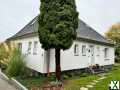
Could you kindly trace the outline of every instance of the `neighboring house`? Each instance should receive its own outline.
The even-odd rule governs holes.
[[[73,70],[85,68],[90,66],[91,65],[98,64],[104,66],[109,65],[113,65],[115,61],[114,60],[114,45],[110,43],[107,39],[102,36],[86,24],[81,20],[79,22],[79,27],[77,30],[77,38],[74,42],[70,49],[63,51],[61,49],[61,67],[62,71]],[[41,48],[41,44],[39,43],[38,32],[37,34],[38,26],[37,17],[36,17],[20,31],[17,33],[12,37],[7,40],[16,45],[17,44],[19,48],[20,48],[22,53],[27,55],[27,59],[26,59],[28,67],[38,72],[43,73],[51,72],[55,72],[55,53],[54,49],[52,49],[48,52]]]

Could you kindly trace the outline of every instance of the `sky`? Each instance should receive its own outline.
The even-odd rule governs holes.
[[[10,37],[16,33],[20,30],[30,21],[36,16],[39,14],[39,9],[40,3],[39,1],[41,0],[1,0],[0,3],[0,12],[1,10],[0,17],[0,42],[1,42]],[[79,18],[85,22],[93,28],[98,32],[104,35],[104,31],[105,33],[111,26],[112,25],[117,23],[120,22],[120,10],[119,12],[120,7],[119,2],[120,4],[120,0],[76,0],[77,9],[79,12]]]

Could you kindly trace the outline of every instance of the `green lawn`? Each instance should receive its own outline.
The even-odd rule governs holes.
[[[64,84],[64,90],[80,90],[81,87],[86,87],[84,86],[88,85],[94,81],[94,80],[98,80],[100,77],[96,75],[86,75],[88,74],[85,75],[73,76],[66,79]],[[89,90],[109,90],[108,87],[109,89],[108,85],[109,85],[111,80],[116,80],[120,81],[120,64],[117,65],[117,66],[112,69],[114,70],[109,71],[109,72],[106,77],[108,77],[104,79],[97,83],[93,88],[89,88]],[[39,76],[41,77],[37,77],[22,79],[18,78],[16,79],[28,88],[30,89],[30,88],[35,86],[40,87],[44,86],[45,84],[51,81],[55,81],[55,78],[54,77],[50,78],[45,78],[47,77]]]
[[[22,79],[20,77],[16,77],[16,78],[19,82],[30,90],[31,88],[36,87],[42,87],[47,81],[48,80],[44,77],[35,77]]]
[[[120,81],[120,64],[116,64],[118,65],[116,67],[115,65],[111,71],[108,72],[110,73],[107,73],[106,77],[108,77],[104,79],[97,83],[93,88],[89,88],[89,90],[109,90],[109,87],[110,81],[115,80]],[[81,77],[75,78],[77,79],[72,78],[70,81],[69,79],[67,85],[65,85],[65,90],[80,90],[80,87],[86,87],[84,86],[88,85],[94,81],[92,80],[96,80],[100,78],[99,76],[98,78],[97,74],[95,77],[95,75],[93,76]]]
[[[80,87],[85,87],[83,86],[87,85],[94,80],[98,79],[100,77],[93,75],[90,76],[82,77],[71,78],[71,79],[66,82],[69,82],[65,85],[65,89],[63,90],[80,90]]]
[[[110,72],[110,74],[108,74],[107,78],[101,81],[94,86],[94,88],[89,89],[92,90],[109,90],[109,87],[110,81],[115,80],[120,81],[120,65],[116,67],[114,67],[113,71]]]
[[[66,80],[63,81],[65,82],[64,85],[65,89],[63,90],[79,90],[81,86],[87,85],[89,83],[94,80],[98,79],[100,77],[93,75],[89,76],[91,75],[79,75],[81,76],[76,76],[70,77]],[[18,77],[15,78],[22,84],[29,89],[31,89],[31,87],[41,87],[45,86],[48,82],[53,81],[55,81],[55,78],[53,77],[49,77],[49,78],[41,76],[39,77],[25,78],[25,79]]]

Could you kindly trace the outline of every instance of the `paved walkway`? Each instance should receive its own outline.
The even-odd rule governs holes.
[[[19,90],[17,89],[13,86],[8,83],[7,81],[3,80],[1,74],[0,77],[0,90]]]

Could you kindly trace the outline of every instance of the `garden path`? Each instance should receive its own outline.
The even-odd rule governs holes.
[[[1,71],[0,74],[0,90],[19,90],[17,89],[13,86],[11,85],[6,81],[2,78]]]

